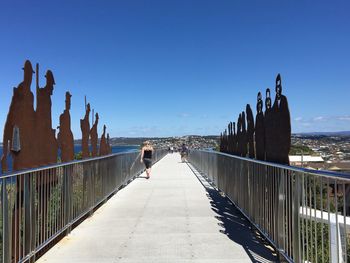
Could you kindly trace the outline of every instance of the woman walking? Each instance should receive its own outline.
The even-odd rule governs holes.
[[[146,169],[146,173],[147,177],[145,178],[149,179],[150,177],[152,162],[152,155],[154,150],[152,146],[149,141],[145,141],[141,150],[141,163],[142,161],[145,165]]]

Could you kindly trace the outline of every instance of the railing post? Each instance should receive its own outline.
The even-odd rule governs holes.
[[[30,173],[26,173],[24,176],[24,245],[23,243],[24,249],[24,254],[28,254],[30,250],[30,244],[31,236],[30,237],[31,230],[30,232],[31,226],[31,201],[30,194],[29,179]],[[18,201],[21,202],[21,200]]]
[[[278,194],[277,199],[277,212],[275,220],[277,221],[277,230],[278,236],[277,245],[284,248],[283,244],[285,232],[285,217],[284,213],[285,193],[285,175],[283,170],[278,179],[277,180],[277,185],[278,189],[276,189]]]
[[[292,219],[293,247],[293,260],[297,262],[301,262],[300,240],[300,210],[299,212],[301,194],[302,192],[302,180],[301,176],[298,176],[293,173],[295,175],[294,178],[295,185],[294,187],[294,191],[292,192],[293,198],[292,211],[293,221]]]
[[[71,183],[72,179],[72,171],[73,167],[71,166],[66,166],[68,167],[64,167],[63,181],[63,185],[64,205],[64,225],[68,225],[66,232],[68,235],[71,231],[71,227],[70,223],[71,219],[72,203],[71,197],[72,199],[72,187]]]
[[[35,253],[31,252],[35,250],[36,243],[35,245],[36,239],[36,225],[35,200],[36,202],[35,197],[36,184],[34,184],[35,180],[35,178],[32,174],[28,174],[29,178],[28,177],[29,183],[29,199],[28,199],[30,207],[29,216],[30,223],[29,236],[30,241],[29,242],[29,248],[28,253],[30,253],[29,263],[30,262],[35,262]]]
[[[2,251],[3,249],[2,262],[5,263],[10,263],[11,261],[11,250],[10,252],[11,246],[11,237],[9,231],[10,229],[8,215],[8,198],[6,186],[6,179],[2,179],[2,190],[1,188],[2,194],[1,196],[2,200],[1,199],[2,207],[2,227],[3,231],[2,242]]]

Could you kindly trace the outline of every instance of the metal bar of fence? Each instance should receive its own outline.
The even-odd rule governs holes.
[[[35,255],[61,234],[70,232],[72,225],[79,221],[126,184],[144,171],[144,166],[140,161],[140,155],[138,151],[114,154],[106,156],[71,162],[7,174],[0,177],[1,190],[0,199],[1,228],[0,262],[6,263],[19,262],[31,262],[35,259]],[[167,154],[167,150],[160,149],[155,151],[154,162],[158,161]]]
[[[347,192],[350,187],[350,175],[326,171],[318,171],[270,163],[221,153],[213,151],[206,151],[192,150],[189,155],[188,161],[201,172],[208,176],[213,184],[228,197],[247,218],[272,244],[284,259],[290,262],[347,262],[348,257],[350,220],[346,212],[350,210],[350,201]]]

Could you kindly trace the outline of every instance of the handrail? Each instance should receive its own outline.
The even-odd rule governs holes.
[[[286,169],[297,172],[301,172],[328,177],[336,177],[341,178],[346,180],[350,180],[350,174],[348,173],[343,173],[325,170],[317,170],[309,169],[301,167],[291,166],[265,161],[258,160],[246,157],[243,157],[226,153],[219,152],[217,151],[205,150],[201,150],[199,151],[210,153],[214,152],[217,154],[230,157],[233,157],[240,160],[243,160],[258,164],[266,165],[266,166],[279,168],[284,169]]]
[[[275,247],[281,256],[289,262],[348,262],[350,258],[350,229],[347,225],[350,213],[350,175],[326,171],[317,171],[255,160],[213,151],[194,150],[189,153],[188,161],[201,172],[221,191],[228,197],[247,218]],[[319,214],[328,216],[323,221],[319,219]],[[311,212],[305,215],[305,211]]]
[[[65,166],[69,164],[77,164],[91,161],[92,160],[98,160],[113,156],[122,155],[126,153],[140,152],[140,150],[130,150],[132,151],[114,153],[102,156],[94,157],[87,158],[79,160],[74,160],[69,162],[59,163],[41,166],[39,167],[27,169],[21,169],[23,170],[4,172],[6,173],[1,174],[0,178],[5,178],[25,173],[36,172],[44,170],[51,168],[57,168]]]
[[[97,207],[136,176],[144,171],[144,166],[140,161],[140,151],[133,151],[75,161],[8,173],[0,177],[0,212],[1,216],[0,229],[1,238],[0,251],[0,262],[6,263],[19,262],[33,262],[40,251],[61,235],[70,232],[73,225],[92,212]],[[154,163],[167,155],[167,150],[159,149],[154,152]]]

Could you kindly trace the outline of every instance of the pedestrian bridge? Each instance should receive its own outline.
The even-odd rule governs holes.
[[[196,262],[276,262],[280,261],[295,262],[347,262],[349,258],[349,179],[347,175],[309,170],[273,164],[211,151],[190,151],[188,163],[181,163],[179,154],[169,154],[164,150],[157,150],[154,157],[155,162],[150,180],[145,178],[139,152],[117,154],[8,174],[0,178],[1,188],[1,262]]]
[[[272,247],[267,245],[238,210],[230,203],[228,199],[222,196],[186,163],[181,163],[179,154],[169,154],[153,167],[152,175],[149,180],[145,179],[145,174],[141,174],[126,187],[119,191],[102,206],[90,217],[82,223],[54,247],[40,258],[37,262],[175,262],[276,262],[276,257],[273,252]]]

